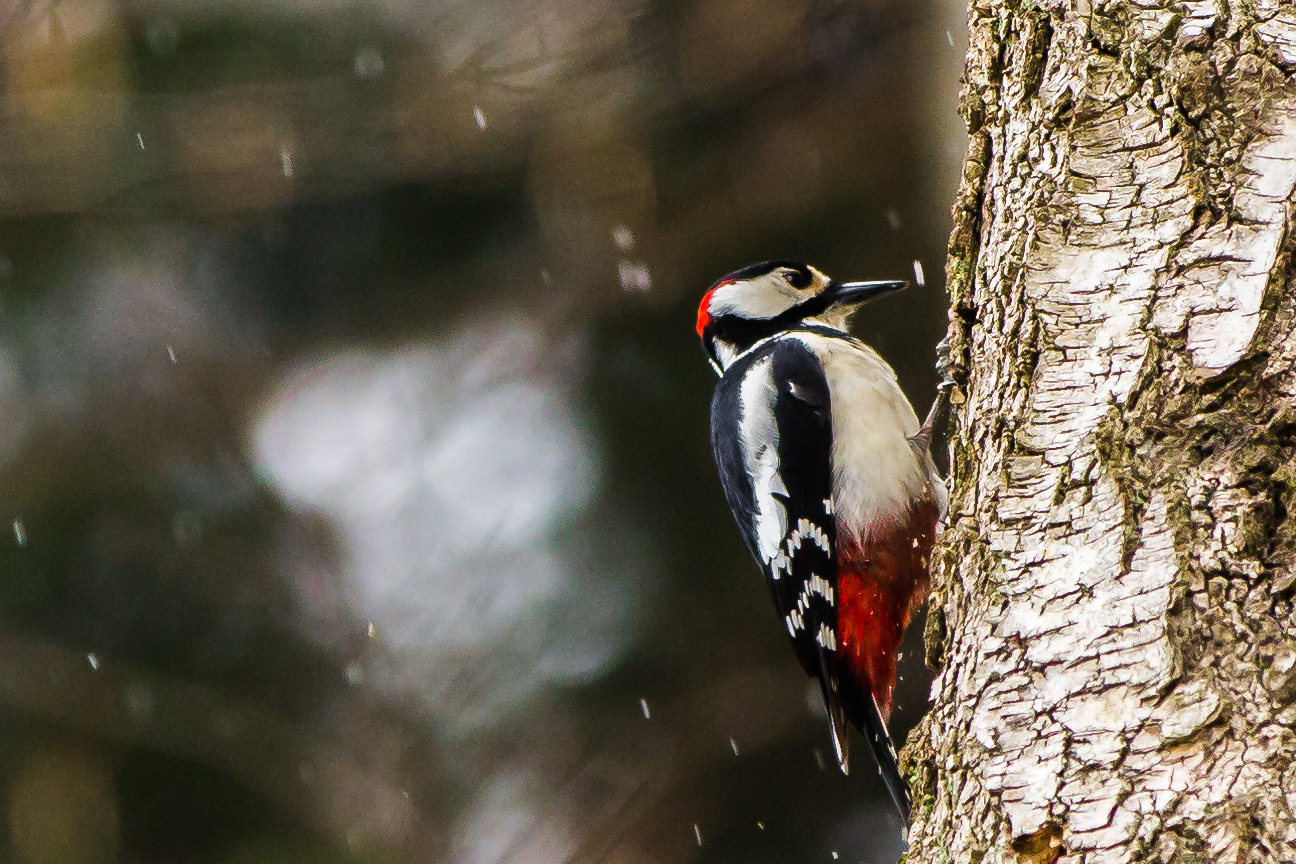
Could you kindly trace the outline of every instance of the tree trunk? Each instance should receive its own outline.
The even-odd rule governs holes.
[[[1296,177],[1296,10],[1273,0],[975,2],[972,7],[963,112],[971,134],[948,259],[957,406],[951,432],[953,495],[927,626],[929,662],[938,670],[932,711],[910,738],[904,763],[916,800],[908,862],[1296,862],[1296,615],[1293,611],[1296,546],[1296,295],[1291,265],[1292,192]]]

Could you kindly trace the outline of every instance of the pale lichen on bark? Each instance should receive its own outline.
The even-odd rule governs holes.
[[[1296,9],[1273,1],[973,2],[963,109],[971,137],[950,247],[951,335],[960,402],[951,441],[954,489],[929,618],[929,658],[939,664],[931,711],[903,755],[917,799],[909,862],[1226,862],[1296,860],[1296,620],[1292,606],[1296,532],[1296,294],[1289,276],[1296,158]]]

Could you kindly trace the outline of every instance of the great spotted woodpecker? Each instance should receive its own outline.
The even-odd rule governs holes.
[[[892,369],[877,353],[845,331],[847,320],[861,302],[904,287],[903,281],[841,283],[804,264],[772,260],[731,273],[710,287],[698,309],[697,332],[720,379],[711,404],[711,441],[724,492],[749,549],[759,562],[797,656],[807,673],[819,679],[840,768],[848,772],[847,719],[865,735],[903,820],[908,823],[910,800],[886,726],[896,677],[896,652],[912,612],[927,598],[929,558],[939,522],[944,516],[947,495],[929,452],[930,427],[940,408],[921,426]]]

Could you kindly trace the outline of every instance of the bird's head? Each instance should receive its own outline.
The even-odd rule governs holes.
[[[905,287],[906,281],[840,282],[832,280],[814,267],[789,261],[769,261],[753,265],[729,274],[712,285],[699,305],[696,330],[712,363],[720,374],[743,352],[758,341],[788,329],[809,324],[844,330],[849,317],[859,305],[873,298]]]

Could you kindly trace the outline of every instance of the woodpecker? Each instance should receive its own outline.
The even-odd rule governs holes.
[[[848,774],[847,720],[865,735],[904,823],[908,824],[910,800],[887,729],[896,674],[896,652],[913,611],[927,598],[930,553],[946,508],[946,490],[930,455],[930,428],[943,407],[944,386],[926,422],[921,426],[891,367],[872,349],[846,331],[847,320],[862,302],[905,287],[905,281],[836,282],[811,266],[787,261],[768,261],[733,272],[711,286],[699,305],[696,330],[719,379],[711,405],[711,441],[724,493],[748,548],[761,566],[785,630],[806,673],[819,680],[838,762]]]

